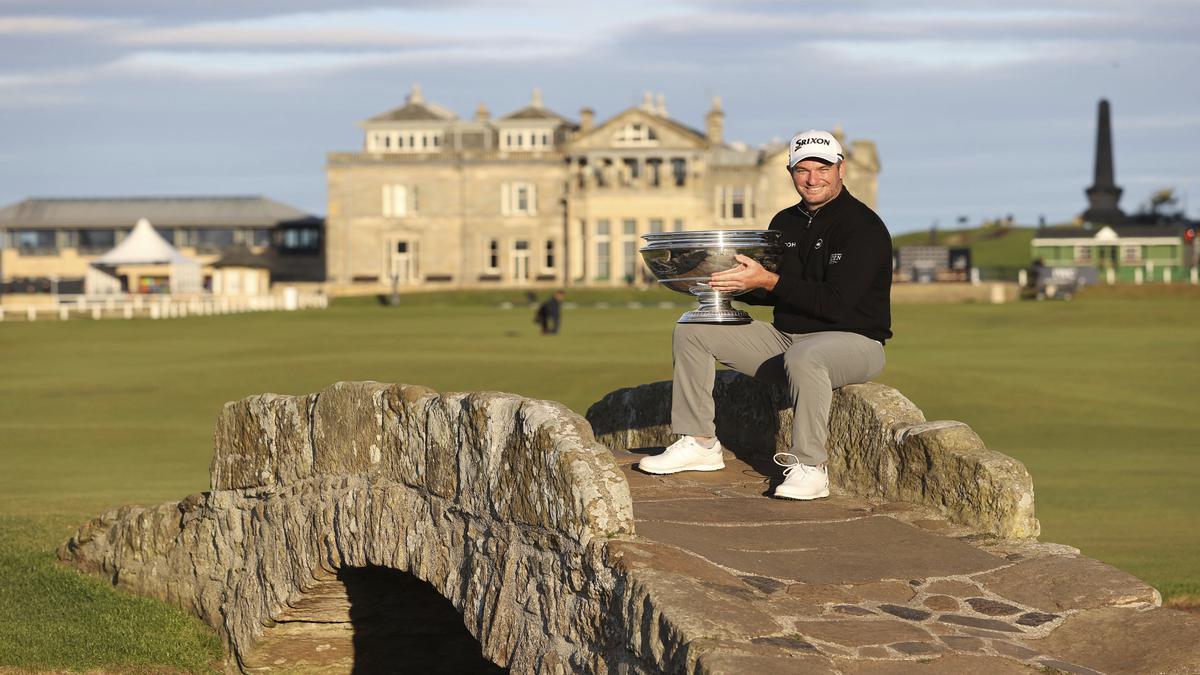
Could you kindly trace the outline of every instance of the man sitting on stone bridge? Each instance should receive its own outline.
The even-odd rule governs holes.
[[[738,371],[768,381],[789,386],[794,410],[791,453],[777,453],[773,461],[784,467],[784,481],[774,490],[775,497],[809,500],[829,495],[827,439],[832,389],[866,381],[881,371],[885,362],[883,343],[890,339],[891,237],[881,218],[844,188],[845,158],[840,142],[829,132],[812,130],[792,138],[787,167],[802,202],[777,213],[769,227],[780,232],[784,251],[775,274],[748,257],[738,255],[739,267],[712,275],[711,286],[717,291],[751,291],[738,299],[751,303],[774,305],[774,321],[738,325],[676,324],[673,342],[674,375],[671,430],[681,437],[661,454],[643,459],[638,468],[653,475],[724,469],[721,443],[715,437],[713,389],[714,359]]]

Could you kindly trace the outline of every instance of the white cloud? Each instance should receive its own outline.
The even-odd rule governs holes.
[[[1140,129],[1172,129],[1196,127],[1200,127],[1200,114],[1183,113],[1179,114],[1159,114],[1121,117],[1119,128]]]
[[[146,51],[131,54],[103,67],[104,71],[111,74],[167,74],[204,77],[248,77],[286,73],[341,70],[350,67],[383,64],[392,58],[390,54],[374,52],[344,53],[327,52],[281,53],[276,52],[210,51]]]
[[[130,22],[116,20],[66,17],[42,16],[22,16],[6,17],[0,16],[0,35],[42,35],[94,33],[110,30],[117,26],[130,25]]]
[[[1030,63],[1086,61],[1089,50],[1085,46],[1056,42],[989,42],[966,44],[943,40],[914,40],[910,41],[834,41],[818,43],[843,60],[881,69],[912,68],[930,70],[972,70]]]
[[[1170,174],[1130,174],[1124,177],[1118,174],[1116,182],[1120,184],[1125,183],[1132,185],[1151,185],[1159,187],[1167,187],[1172,186],[1176,187],[1200,184],[1200,176],[1194,175]]]
[[[358,48],[374,46],[427,46],[443,44],[447,40],[423,34],[367,28],[324,28],[314,29],[255,27],[226,24],[207,24],[131,31],[117,37],[116,43],[135,46],[228,46],[287,47],[336,46]]]
[[[190,23],[155,27],[142,27],[115,35],[114,42],[126,45],[168,47],[174,46],[291,47],[324,46],[358,48],[389,46],[426,46],[465,45],[481,46],[577,43],[595,32],[601,22],[583,20],[587,13],[574,10],[545,11],[487,7],[464,10],[452,6],[448,8],[375,9],[288,14],[234,21]]]
[[[0,75],[0,90],[10,90],[6,95],[11,95],[11,90],[28,89],[52,86],[71,86],[79,84],[87,78],[87,72],[79,69],[64,69],[58,70],[26,73],[6,74]]]

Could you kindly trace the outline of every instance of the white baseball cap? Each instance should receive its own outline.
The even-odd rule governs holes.
[[[809,130],[793,136],[790,146],[788,162],[788,167],[792,167],[797,163],[805,159],[816,158],[833,164],[842,161],[844,157],[844,151],[838,140],[830,132],[815,130]]]

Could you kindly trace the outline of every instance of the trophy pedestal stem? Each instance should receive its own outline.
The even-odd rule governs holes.
[[[733,297],[711,289],[705,285],[699,285],[689,290],[699,301],[699,308],[684,313],[679,319],[678,323],[744,324],[751,323],[753,319],[747,312],[733,308],[731,304]]]

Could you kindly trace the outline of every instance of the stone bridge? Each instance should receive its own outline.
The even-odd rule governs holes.
[[[963,673],[967,672],[1200,673],[1200,618],[1158,607],[1159,594],[1136,578],[1059,545],[1038,543],[1030,476],[1019,462],[988,450],[966,424],[926,421],[920,411],[895,390],[871,383],[837,391],[831,423],[833,498],[805,503],[769,499],[772,451],[787,447],[790,414],[780,391],[731,373],[718,374],[718,433],[731,452],[724,472],[657,477],[631,470],[640,455],[668,442],[669,382],[613,392],[581,417],[560,404],[493,392],[439,393],[419,386],[342,382],[310,396],[260,395],[226,405],[217,422],[210,491],[151,508],[121,507],[90,522],[59,550],[60,559],[131,591],[173,602],[215,627],[226,643],[229,672],[413,672],[644,673]]]

